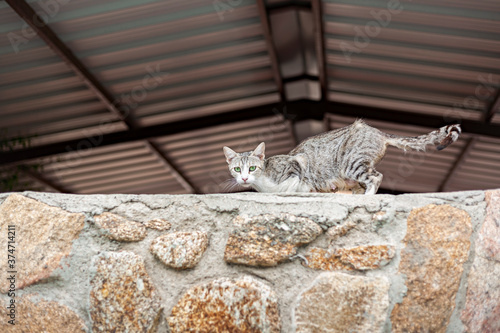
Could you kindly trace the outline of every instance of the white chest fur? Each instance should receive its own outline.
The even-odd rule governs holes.
[[[274,182],[274,181],[267,177],[259,177],[252,185],[253,188],[259,192],[271,193],[284,192],[292,193],[293,192],[309,192],[311,191],[310,187],[306,185],[297,177],[291,177],[284,181],[278,184]]]

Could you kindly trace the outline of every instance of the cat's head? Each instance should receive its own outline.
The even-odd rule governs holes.
[[[238,153],[227,147],[223,147],[223,149],[231,174],[240,186],[250,187],[255,181],[264,171],[265,149],[265,143],[261,142],[253,151],[248,152]]]

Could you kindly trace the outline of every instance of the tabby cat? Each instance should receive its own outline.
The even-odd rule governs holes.
[[[456,141],[461,132],[460,124],[449,125],[424,135],[413,137],[405,137],[385,133],[368,125],[363,120],[358,120],[349,126],[314,136],[303,141],[287,155],[278,155],[265,159],[265,143],[259,144],[256,149],[250,152],[238,153],[227,147],[223,148],[231,174],[239,185],[246,187],[251,187],[260,192],[333,192],[351,189],[355,193],[375,194],[379,188],[383,175],[374,169],[386,153],[387,146],[393,146],[405,150],[410,149],[424,151],[427,145],[435,145],[439,151]]]

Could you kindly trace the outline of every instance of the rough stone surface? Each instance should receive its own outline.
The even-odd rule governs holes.
[[[321,274],[313,281],[312,285],[302,292],[298,299],[293,318],[295,328],[297,333],[313,332],[317,333],[326,332],[362,332],[371,333],[382,332],[384,324],[388,314],[389,300],[388,292],[390,284],[386,277],[372,277],[354,276],[338,272],[327,272]]]
[[[166,234],[155,239],[151,244],[150,251],[167,266],[178,269],[185,269],[192,268],[197,265],[206,249],[208,245],[208,238],[207,233],[199,231],[194,232],[179,232]]]
[[[320,274],[330,272],[303,267],[302,260],[294,259],[273,267],[256,267],[228,264],[223,258],[228,238],[233,230],[246,227],[242,223],[239,227],[232,224],[236,216],[277,215],[284,213],[311,219],[325,231],[310,243],[296,250],[303,255],[310,247],[348,249],[360,246],[383,244],[396,246],[397,253],[389,264],[370,271],[340,271],[355,276],[385,277],[390,281],[388,314],[383,329],[383,333],[392,333],[390,315],[394,306],[402,301],[411,285],[404,274],[398,274],[407,226],[407,218],[413,208],[434,204],[447,204],[465,211],[471,216],[473,231],[471,238],[474,242],[463,272],[446,333],[463,333],[467,330],[495,330],[496,309],[493,300],[498,299],[495,260],[475,252],[478,247],[478,237],[486,217],[485,191],[464,192],[393,195],[352,195],[312,193],[280,194],[247,192],[243,193],[196,195],[79,195],[33,192],[24,192],[23,196],[70,213],[82,213],[86,218],[85,225],[72,244],[70,254],[47,279],[16,292],[16,302],[27,294],[36,294],[30,299],[35,303],[42,299],[54,301],[71,309],[83,320],[89,332],[106,332],[94,328],[91,313],[101,312],[111,317],[111,322],[125,322],[119,313],[111,315],[112,310],[91,310],[91,290],[99,279],[109,298],[115,295],[124,302],[115,310],[135,303],[123,291],[124,287],[113,287],[119,283],[108,284],[121,276],[124,282],[128,273],[108,273],[117,276],[111,280],[104,280],[104,272],[95,280],[98,254],[119,251],[133,252],[143,258],[147,271],[164,308],[157,329],[157,333],[171,333],[166,319],[185,292],[194,286],[224,277],[231,279],[247,275],[270,286],[278,298],[282,333],[293,332],[293,312],[297,305],[298,297]],[[203,230],[210,235],[209,246],[194,269],[182,270],[168,268],[150,252],[151,242],[157,237],[171,232]],[[148,230],[148,236],[139,242],[118,242],[106,237],[94,222],[93,217],[104,212],[111,212],[146,226],[145,220],[165,219],[173,224],[169,231]],[[356,225],[346,233],[336,238],[332,247],[326,231],[347,225],[350,220]],[[318,323],[330,316],[337,303],[330,300],[324,307],[329,309]],[[474,310],[471,321],[462,315],[467,306]],[[9,295],[0,293],[0,307],[10,301]],[[9,197],[9,193],[0,193],[0,206]],[[135,274],[125,261],[123,270]],[[0,233],[0,241],[8,236],[3,229]],[[438,287],[442,290],[455,287],[451,284]],[[437,218],[427,225],[439,224],[441,219]],[[115,265],[105,264],[107,270],[113,270]],[[156,317],[147,310],[143,311],[148,317]],[[448,270],[448,266],[444,263],[438,269]],[[311,333],[316,330],[311,320]],[[111,304],[102,296],[104,304]],[[21,320],[24,313],[17,312]],[[431,295],[429,302],[435,301]],[[130,315],[137,318],[131,310]],[[429,250],[423,250],[427,256]]]
[[[257,266],[275,266],[296,254],[298,246],[309,243],[322,233],[321,227],[310,219],[284,213],[277,215],[267,214],[245,218],[239,216],[235,218],[234,224],[238,227],[231,232],[227,242],[224,256],[225,262]]]
[[[221,278],[208,283],[190,288],[174,307],[168,321],[172,333],[191,332],[225,332],[238,333],[257,332],[275,333],[280,332],[280,318],[276,295],[268,286],[249,276],[237,279]]]
[[[393,246],[383,245],[369,245],[365,246],[360,246],[352,248],[327,249],[317,248],[310,248],[304,256],[307,260],[304,265],[314,269],[329,270],[366,270],[375,269],[385,265],[395,256],[395,249]]]
[[[33,302],[26,296],[16,300],[16,306],[15,325],[11,325],[8,321],[12,319],[8,315],[6,304],[0,305],[0,332],[19,333],[57,332],[58,333],[84,333],[88,330],[83,321],[77,314],[67,307],[56,302],[43,300],[37,303]]]
[[[391,315],[393,332],[445,332],[455,305],[455,299],[463,269],[463,264],[467,261],[472,229],[469,215],[464,211],[448,205],[429,205],[424,207],[412,210],[407,221],[407,233],[404,239],[405,247],[402,251],[399,272],[407,277],[406,284],[408,291],[401,304],[396,304]]]
[[[332,242],[333,241],[339,237],[346,235],[349,231],[355,227],[356,225],[353,221],[349,220],[348,221],[341,225],[329,228],[326,233]]]
[[[500,332],[500,263],[495,261],[490,261],[480,257],[476,257],[471,272],[468,278],[468,284],[465,309],[462,313],[461,318],[470,333],[496,333]]]
[[[50,206],[18,194],[12,194],[0,205],[0,249],[0,260],[2,264],[0,272],[0,291],[4,293],[9,290],[9,282],[6,278],[10,275],[9,271],[16,271],[16,288],[21,289],[49,277],[56,268],[60,266],[61,260],[70,254],[73,240],[77,238],[84,226],[85,216],[81,214],[70,213],[60,208]],[[12,244],[16,248],[10,247],[12,251],[8,253],[8,236],[14,236]],[[9,225],[15,226],[15,234],[8,234]],[[8,255],[14,256],[14,261],[8,262]]]
[[[171,227],[171,223],[166,220],[162,219],[153,219],[145,222],[144,221],[144,225],[148,228],[154,229],[162,231],[169,230]]]
[[[461,318],[467,328],[468,332],[475,333],[493,333],[500,332],[500,190],[494,191],[487,191],[485,195],[485,200],[487,204],[486,211],[486,218],[480,230],[476,243],[476,248],[477,254],[468,278],[468,283],[465,308],[462,314]]]
[[[118,215],[107,212],[106,212],[94,217],[96,225],[104,231],[106,236],[111,239],[118,241],[139,241],[145,238],[147,234],[146,228],[141,224],[137,222],[128,220]]]
[[[495,260],[500,262],[500,190],[493,191],[486,191],[485,196],[485,200],[487,204],[486,214],[486,218],[480,231],[476,243],[477,244],[476,249],[477,253],[485,258]]]
[[[94,332],[156,332],[162,310],[161,301],[146,271],[142,257],[130,252],[104,252],[95,258],[94,264],[95,274],[91,281],[90,300],[90,314],[92,321],[92,328]]]

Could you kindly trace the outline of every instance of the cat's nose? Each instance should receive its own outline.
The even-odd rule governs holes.
[[[242,180],[245,182],[249,179],[247,178],[243,178],[242,176]]]

